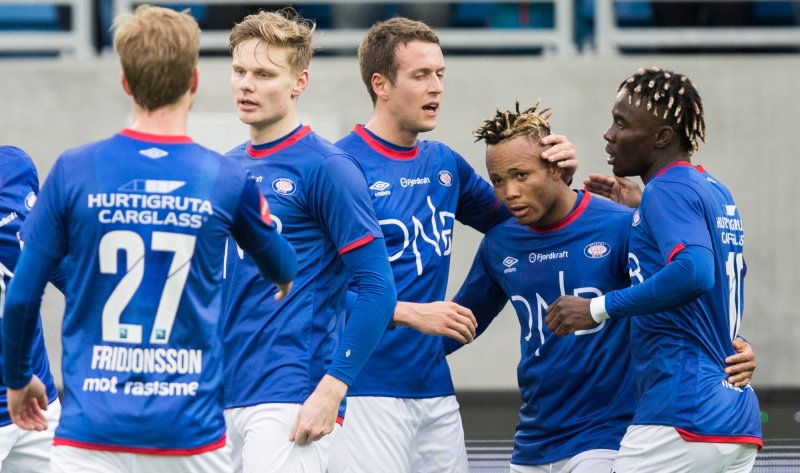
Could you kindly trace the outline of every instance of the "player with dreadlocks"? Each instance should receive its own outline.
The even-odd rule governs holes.
[[[557,335],[585,332],[609,323],[630,320],[632,362],[639,391],[633,425],[627,430],[614,465],[614,472],[748,472],[752,467],[758,447],[762,446],[758,399],[748,383],[742,388],[724,379],[725,358],[735,354],[731,343],[740,329],[743,305],[743,281],[746,270],[743,258],[743,224],[729,190],[702,168],[691,164],[690,158],[705,135],[702,101],[692,82],[683,75],[654,68],[640,71],[622,83],[612,110],[613,123],[604,136],[615,176],[640,176],[645,184],[639,209],[634,212],[629,249],[631,287],[588,299],[564,295],[547,309],[546,325]]]
[[[594,296],[627,286],[627,246],[633,209],[593,196],[588,192],[571,190],[561,178],[561,169],[537,158],[546,149],[540,139],[550,134],[549,109],[540,110],[538,104],[526,110],[500,111],[474,132],[477,139],[486,141],[486,163],[490,180],[498,198],[514,216],[488,232],[482,242],[469,273],[453,301],[470,309],[478,320],[477,336],[481,335],[510,299],[522,329],[519,336],[521,357],[518,367],[518,378],[522,401],[510,470],[518,473],[578,472],[609,471],[623,435],[632,418],[635,398],[628,346],[629,320],[609,322],[594,329],[566,337],[554,337],[543,322],[545,308],[563,294]],[[450,339],[445,341],[446,353],[464,345]]]

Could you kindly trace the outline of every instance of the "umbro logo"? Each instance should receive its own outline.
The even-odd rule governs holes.
[[[736,205],[725,205],[726,211],[726,215],[729,216],[735,216],[736,209]]]
[[[503,264],[506,268],[503,273],[515,272],[516,270],[517,269],[513,266],[517,263],[518,263],[518,259],[508,256],[503,260]]]
[[[369,190],[377,191],[373,195],[376,197],[380,197],[390,195],[391,191],[387,190],[390,186],[390,184],[386,182],[382,181],[378,181],[369,186]]]
[[[169,153],[163,150],[154,147],[144,150],[140,150],[139,153],[149,158],[154,159],[159,159],[164,157],[168,155]]]

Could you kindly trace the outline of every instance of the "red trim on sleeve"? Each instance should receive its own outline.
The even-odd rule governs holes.
[[[677,244],[670,253],[667,259],[666,263],[669,264],[675,256],[676,255],[681,251],[687,247],[682,243]]]
[[[156,143],[169,144],[192,144],[193,140],[189,136],[181,135],[162,135],[146,133],[130,129],[124,129],[119,132],[120,135],[137,140]]]
[[[389,158],[399,160],[408,160],[416,158],[418,154],[418,148],[416,145],[412,148],[406,151],[396,150],[385,145],[374,138],[363,126],[364,125],[357,124],[353,131],[358,135],[375,151]]]
[[[268,225],[272,224],[270,211],[269,206],[264,196],[259,191],[260,201],[260,215],[262,220]]]
[[[263,158],[278,152],[292,145],[307,135],[313,130],[307,125],[302,127],[275,145],[267,148],[261,149],[253,148],[252,144],[249,143],[247,147],[247,152],[250,157],[255,158]]]
[[[586,209],[591,199],[591,194],[585,191],[584,194],[579,205],[566,217],[560,221],[550,225],[544,226],[537,226],[531,225],[528,227],[537,232],[552,232],[563,228],[569,225],[577,219]]]
[[[338,253],[341,255],[358,248],[363,246],[369,243],[374,240],[374,236],[370,235],[367,235],[347,245],[339,250]]]
[[[344,421],[344,417],[340,416],[337,416],[336,420],[337,421],[335,422],[341,426],[343,426]]]
[[[747,436],[708,435],[692,433],[680,428],[674,428],[684,441],[691,442],[724,443],[740,443],[756,445],[759,449],[763,447],[763,443],[761,438],[752,436]]]
[[[53,446],[68,446],[90,450],[153,455],[170,456],[181,456],[194,455],[211,451],[223,448],[226,444],[226,437],[224,434],[221,439],[210,444],[192,448],[180,449],[167,449],[147,447],[141,447],[110,445],[106,445],[79,441],[56,437],[53,442]]]

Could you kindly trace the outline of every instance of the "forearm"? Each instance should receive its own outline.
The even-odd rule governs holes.
[[[9,286],[3,310],[3,373],[5,385],[10,388],[21,388],[27,385],[32,375],[32,361],[31,348],[35,336],[42,294],[49,278],[58,261],[28,247],[22,254],[16,268],[15,275]]]
[[[706,248],[698,246],[690,246],[681,251],[667,266],[653,276],[634,286],[624,289],[610,292],[601,298],[595,298],[592,303],[592,315],[598,322],[604,319],[599,306],[603,303],[606,312],[611,318],[649,314],[659,312],[680,306],[692,301],[709,290],[714,286],[714,267],[713,254]]]
[[[377,239],[364,246],[343,255],[343,260],[351,275],[353,290],[357,295],[338,346],[333,363],[328,373],[350,386],[380,340],[394,312],[396,303],[396,293],[383,239]]]

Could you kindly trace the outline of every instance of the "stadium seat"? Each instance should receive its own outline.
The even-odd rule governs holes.
[[[5,30],[41,30],[50,31],[63,29],[62,27],[57,5],[23,5],[4,5],[0,6],[0,29]]]

